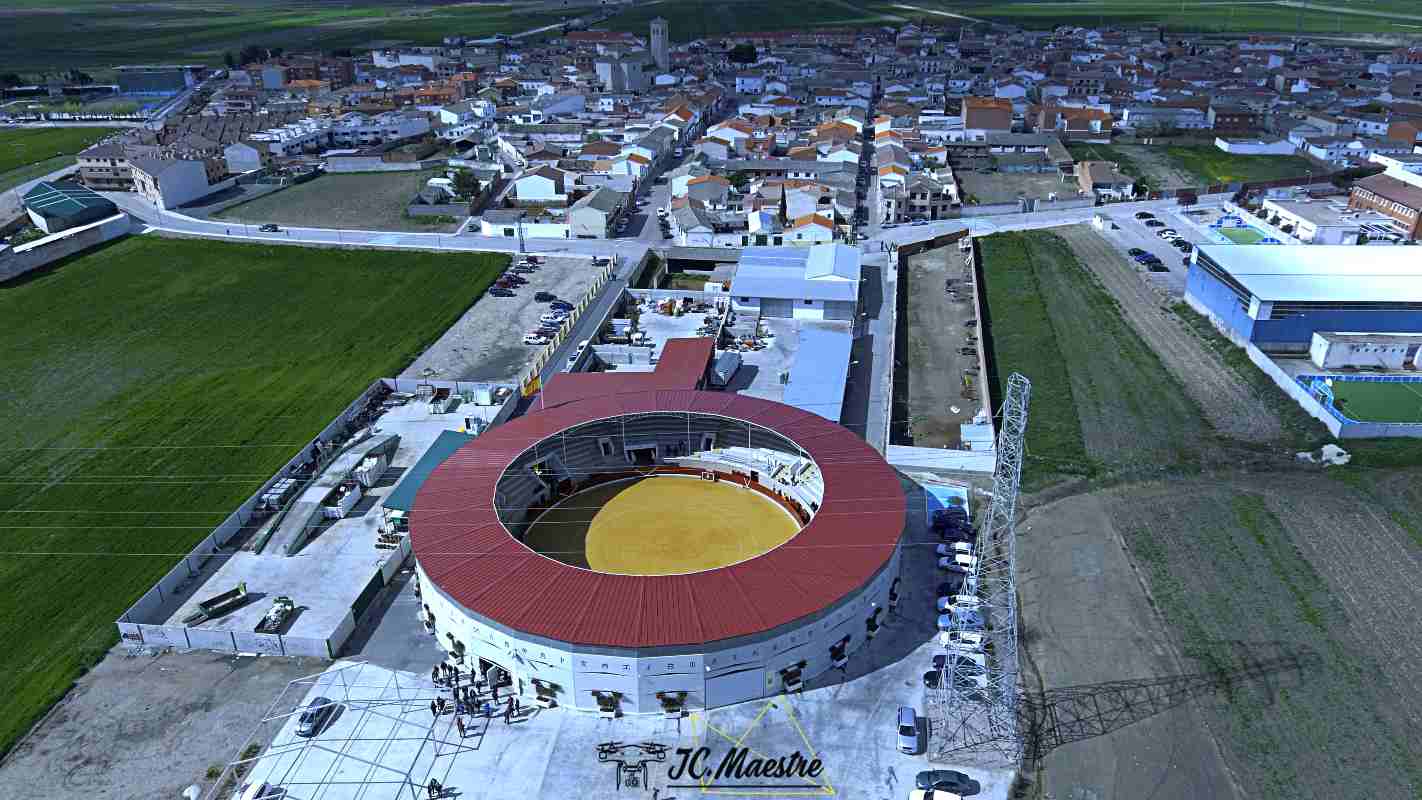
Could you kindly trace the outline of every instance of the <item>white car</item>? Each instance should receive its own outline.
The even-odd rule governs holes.
[[[938,566],[940,569],[951,570],[961,572],[970,572],[977,566],[977,558],[971,555],[960,553],[950,556],[945,556],[938,559]]]
[[[528,334],[523,337],[523,344],[528,345],[544,345],[548,344],[550,340],[541,336],[532,334]]]
[[[950,613],[960,608],[976,608],[981,606],[981,601],[977,596],[960,594],[950,596],[938,597],[936,604],[936,608],[939,613]]]
[[[567,314],[554,311],[545,313],[538,318],[541,323],[561,324],[568,318]]]
[[[571,368],[575,366],[582,355],[589,345],[590,340],[581,340],[577,345],[573,353],[568,356],[568,367]]]
[[[987,646],[987,642],[982,632],[970,631],[947,631],[939,633],[939,643],[951,653],[983,653]]]
[[[955,542],[936,545],[936,553],[940,556],[950,556],[960,554],[973,555],[973,549],[971,544],[964,542]]]
[[[962,796],[958,794],[937,789],[914,789],[910,791],[909,800],[963,800]]]

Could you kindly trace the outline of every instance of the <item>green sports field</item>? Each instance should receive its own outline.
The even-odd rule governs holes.
[[[1335,407],[1349,418],[1361,422],[1402,423],[1422,423],[1422,382],[1386,382],[1343,380],[1335,378],[1332,386]]]
[[[0,318],[17,323],[0,326],[0,449],[7,455],[0,469],[0,638],[1,754],[118,638],[113,620],[375,379],[399,373],[473,303],[508,262],[505,256],[272,247],[144,236],[121,240],[46,271],[0,285]]]
[[[1219,229],[1219,233],[1234,243],[1244,245],[1254,244],[1264,238],[1264,235],[1252,227],[1223,227]]]

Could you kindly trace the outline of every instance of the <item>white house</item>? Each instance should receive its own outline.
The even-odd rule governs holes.
[[[528,204],[535,203],[545,205],[561,206],[567,204],[572,179],[563,171],[551,166],[545,165],[524,173],[514,181],[514,194],[519,203]]]
[[[208,170],[204,162],[198,160],[139,158],[131,160],[131,165],[135,188],[137,193],[160,208],[172,209],[209,194],[212,190],[209,183]]]

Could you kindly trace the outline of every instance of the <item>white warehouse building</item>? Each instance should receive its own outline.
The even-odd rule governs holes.
[[[734,310],[743,313],[756,313],[763,317],[820,320],[854,320],[858,311],[861,276],[861,257],[857,248],[841,244],[820,244],[807,247],[768,247],[754,246],[743,249],[730,289]]]

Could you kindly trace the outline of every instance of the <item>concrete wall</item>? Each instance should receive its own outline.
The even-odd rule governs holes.
[[[445,160],[440,159],[412,162],[385,162],[378,156],[331,156],[326,159],[325,171],[332,173],[418,171],[443,165]]]
[[[120,213],[107,219],[63,231],[12,249],[0,249],[0,283],[11,280],[31,271],[129,233],[133,226],[133,220],[125,214]]]

